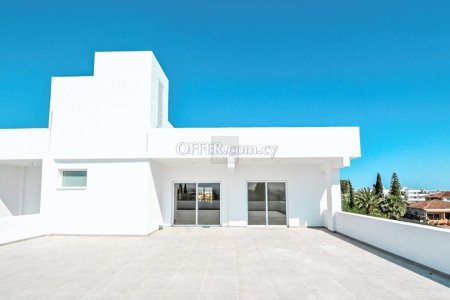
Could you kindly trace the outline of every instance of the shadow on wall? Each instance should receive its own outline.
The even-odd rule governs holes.
[[[3,200],[0,197],[0,217],[11,216],[13,216],[12,212],[9,209],[5,204]]]
[[[15,165],[3,163],[0,166],[0,217],[15,216],[31,214],[38,214],[40,211],[41,179],[42,168],[39,166],[33,166]]]

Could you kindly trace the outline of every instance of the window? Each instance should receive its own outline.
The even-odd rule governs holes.
[[[62,187],[86,187],[87,183],[87,171],[85,170],[65,170],[63,171],[62,172]]]
[[[438,220],[440,219],[440,215],[438,214],[432,214],[428,213],[427,217],[429,218],[427,219],[434,220]]]

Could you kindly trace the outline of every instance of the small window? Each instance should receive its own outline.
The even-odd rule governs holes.
[[[85,170],[80,170],[74,171],[76,170],[72,170],[68,171],[62,171],[62,187],[86,187],[87,181],[87,171]]]

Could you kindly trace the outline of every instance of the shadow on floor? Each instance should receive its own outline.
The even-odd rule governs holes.
[[[310,228],[310,229],[322,231],[337,238],[353,245],[368,252],[386,260],[408,270],[433,281],[442,285],[450,288],[450,275],[443,273],[405,258],[384,250],[352,238],[337,232],[332,232],[325,228]]]

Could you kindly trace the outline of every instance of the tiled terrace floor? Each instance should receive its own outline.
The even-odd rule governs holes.
[[[166,228],[147,237],[109,237],[51,236],[0,246],[0,299],[231,299],[450,299],[450,280],[438,276],[360,244],[320,229],[254,228]]]

